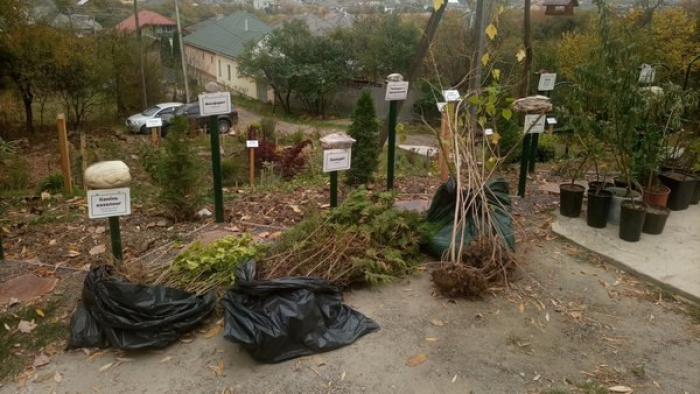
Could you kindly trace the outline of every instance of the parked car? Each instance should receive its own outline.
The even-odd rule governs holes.
[[[149,131],[146,130],[146,122],[147,120],[160,117],[161,118],[171,116],[176,109],[183,106],[185,104],[178,102],[168,102],[155,105],[138,114],[133,115],[127,118],[126,122],[126,126],[129,131],[133,133],[138,133],[145,134]]]
[[[201,116],[198,101],[180,106],[172,113],[160,117],[163,119],[162,134],[164,137],[167,133],[170,125],[170,120],[175,116],[187,116],[191,129],[205,129],[208,133],[209,116]],[[238,112],[234,107],[230,113],[218,115],[218,129],[220,134],[229,132],[231,127],[238,124]]]

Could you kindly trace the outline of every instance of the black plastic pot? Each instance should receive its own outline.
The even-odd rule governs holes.
[[[647,234],[651,234],[656,235],[662,233],[666,223],[667,219],[670,214],[670,210],[666,207],[658,205],[648,205],[647,208],[642,231]]]
[[[624,240],[630,242],[636,242],[640,240],[646,214],[647,205],[641,202],[629,201],[624,201],[621,205],[621,209],[619,233],[619,237]]]
[[[621,176],[618,176],[614,178],[614,186],[617,187],[624,188],[628,188],[628,183],[625,177]],[[632,190],[637,190],[637,184],[633,182],[630,188]]]
[[[700,175],[696,174],[695,175],[696,179],[694,191],[693,195],[691,199],[690,204],[695,205],[699,203],[700,203]]]
[[[570,183],[560,184],[560,212],[562,216],[575,218],[580,216],[583,200],[583,196],[585,189],[583,186]]]
[[[589,181],[588,184],[588,189],[589,193],[591,191],[595,192],[597,190],[604,190],[610,187],[615,187],[614,183],[601,181]]]
[[[693,199],[697,182],[697,178],[693,177],[689,175],[677,172],[667,172],[659,175],[661,182],[670,188],[671,192],[668,199],[667,207],[673,211],[678,211],[687,209]]]
[[[596,228],[605,228],[608,220],[608,215],[613,195],[612,192],[605,190],[600,190],[597,194],[595,189],[589,189],[588,192],[587,215],[587,225]]]

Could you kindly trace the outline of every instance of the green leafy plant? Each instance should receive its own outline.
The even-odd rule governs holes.
[[[63,189],[63,177],[61,173],[54,173],[48,175],[39,183],[38,187],[39,191],[46,191],[50,193],[54,193],[59,192]]]
[[[191,219],[201,203],[203,197],[202,192],[202,167],[195,150],[187,136],[188,124],[186,117],[175,117],[172,121],[168,138],[164,139],[162,150],[155,155],[153,170],[153,177],[156,184],[161,188],[158,198],[160,202],[170,213],[175,219]]]
[[[260,127],[263,137],[262,139],[269,141],[276,141],[276,123],[274,119],[267,117],[263,117],[260,122]]]
[[[235,157],[234,157],[221,161],[221,173],[223,182],[227,184],[231,184],[235,182],[238,178],[240,174],[244,171],[244,165],[241,160]]]
[[[7,190],[14,191],[27,189],[30,177],[29,170],[27,163],[20,155],[12,154],[10,157],[4,160],[0,160],[0,190]]]
[[[259,268],[260,278],[267,279],[296,275],[323,277],[342,287],[356,282],[374,285],[411,273],[422,259],[420,245],[428,239],[433,230],[416,213],[399,211],[394,208],[394,195],[390,193],[373,194],[361,187],[348,195],[343,203],[334,210],[315,215],[283,233],[278,243],[271,247]]]
[[[349,135],[356,140],[353,147],[351,167],[346,173],[346,183],[350,185],[358,185],[365,184],[373,180],[374,174],[379,164],[379,124],[376,117],[373,100],[369,91],[363,91],[358,99],[355,110],[352,116],[353,121],[349,131]]]
[[[174,259],[170,265],[163,273],[156,282],[180,288],[200,294],[211,289],[231,286],[235,281],[235,272],[238,265],[246,260],[256,258],[264,248],[260,244],[256,244],[250,235],[246,234],[239,237],[235,236],[218,239],[205,246],[198,242],[193,243],[188,249]]]

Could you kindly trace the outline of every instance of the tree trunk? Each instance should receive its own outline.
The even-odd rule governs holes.
[[[428,21],[420,42],[416,50],[412,63],[404,80],[409,82],[409,90],[420,70],[432,40],[447,6],[448,0],[445,0],[440,8],[432,13]],[[385,118],[380,133],[380,150],[384,145],[388,136],[388,123]],[[397,106],[397,114],[400,114],[404,101],[398,101]]]
[[[34,95],[28,89],[26,90],[23,89],[22,93],[22,99],[24,107],[26,120],[26,129],[34,134],[35,130],[33,120],[33,110],[32,106]]]

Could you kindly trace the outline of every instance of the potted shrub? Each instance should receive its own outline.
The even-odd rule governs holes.
[[[588,158],[588,151],[585,154],[577,158],[571,159],[564,172],[568,172],[571,177],[571,183],[563,183],[559,185],[560,215],[573,218],[580,217],[584,193],[586,189],[584,186],[575,183],[576,179],[580,177]]]
[[[596,177],[596,181],[588,181],[587,202],[587,225],[596,228],[604,228],[607,224],[610,205],[612,200],[613,193],[606,189],[614,186],[613,184],[604,181],[605,176],[601,177],[601,170],[606,167],[601,163],[605,158],[605,151],[601,142],[593,133],[589,133],[585,139],[580,139],[581,145],[586,149],[595,169]]]

